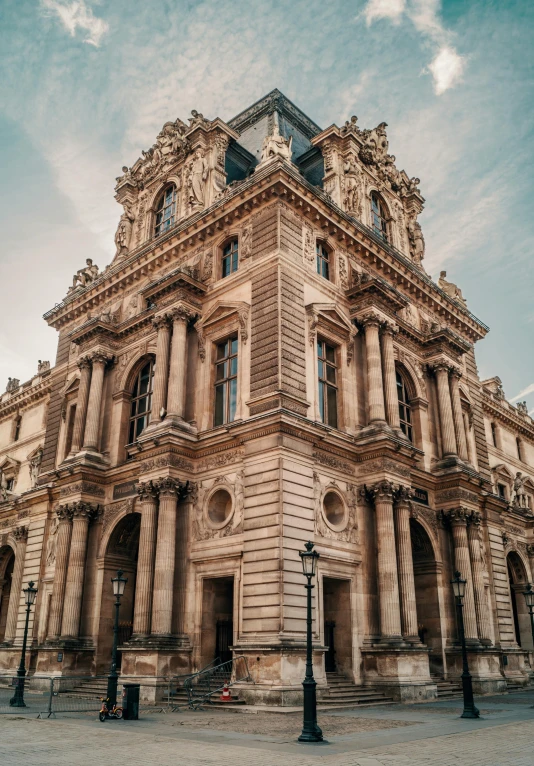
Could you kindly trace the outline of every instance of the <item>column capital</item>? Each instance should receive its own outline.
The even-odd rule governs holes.
[[[185,486],[182,482],[171,477],[162,477],[162,478],[154,480],[154,485],[158,492],[160,497],[180,497]]]
[[[471,516],[472,511],[470,509],[463,507],[459,507],[457,508],[448,510],[443,512],[444,516],[449,522],[453,526],[467,526]]]
[[[159,315],[152,318],[152,324],[154,328],[158,331],[161,329],[166,327],[169,328],[170,324],[170,320],[171,318],[169,313],[165,313]]]
[[[12,533],[16,541],[19,542],[26,541],[28,537],[28,527],[23,526],[13,529]]]
[[[100,364],[105,365],[113,363],[115,358],[114,355],[109,352],[104,351],[100,350],[96,350],[86,356],[86,358],[93,364],[91,365]]]
[[[158,488],[155,483],[151,480],[139,483],[137,487],[137,493],[139,497],[142,501],[151,499],[156,500],[158,496],[159,492]]]
[[[77,366],[78,366],[80,370],[86,369],[90,369],[91,367],[91,361],[89,357],[88,356],[84,356],[77,360]]]
[[[449,368],[449,372],[452,379],[460,380],[461,379],[463,375],[462,371],[458,367],[454,366],[450,366]]]
[[[528,557],[530,558],[534,558],[534,544],[527,544],[526,548]]]
[[[188,324],[190,320],[197,316],[197,312],[193,311],[190,307],[182,304],[171,309],[170,314],[173,323],[182,323]]]
[[[70,523],[72,520],[72,513],[71,506],[68,504],[64,505],[59,505],[55,510],[59,523]]]
[[[414,494],[413,490],[410,486],[400,485],[394,489],[394,501],[397,506],[410,506]]]
[[[375,326],[379,328],[383,325],[384,321],[384,317],[376,311],[370,310],[357,317],[358,323],[365,328],[368,326]]]
[[[389,335],[393,338],[399,331],[399,327],[391,321],[387,320],[383,320],[381,325],[382,335]]]
[[[79,518],[85,519],[89,521],[94,518],[97,514],[99,509],[98,505],[94,506],[88,503],[80,501],[70,505],[70,509],[72,514],[72,519]]]
[[[482,519],[482,517],[481,513],[477,511],[473,511],[470,516],[469,519],[469,523],[474,526],[478,528],[480,528]]]
[[[364,487],[361,491],[362,496],[373,502],[377,500],[390,500],[392,503],[397,487],[398,486],[387,480],[383,480],[371,486],[364,485]]]

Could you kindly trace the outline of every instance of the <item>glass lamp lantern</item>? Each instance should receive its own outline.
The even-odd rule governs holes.
[[[529,582],[525,591],[522,592],[525,598],[526,604],[529,609],[530,610],[534,609],[534,590]]]
[[[456,571],[454,574],[454,578],[451,582],[452,587],[455,598],[460,600],[464,598],[465,594],[466,584],[466,580],[461,578],[460,572]]]
[[[305,544],[306,552],[299,552],[299,556],[301,557],[303,570],[304,575],[309,578],[315,576],[316,570],[317,560],[319,557],[319,553],[313,549],[315,545],[309,541]]]
[[[116,577],[112,578],[113,592],[114,596],[119,598],[123,596],[127,579],[122,577],[124,571],[119,570]]]
[[[34,581],[28,582],[28,587],[23,591],[25,595],[25,602],[27,606],[32,606],[35,602],[36,597],[38,590],[33,586],[35,585]]]

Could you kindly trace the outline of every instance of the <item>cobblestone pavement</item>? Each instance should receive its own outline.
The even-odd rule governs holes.
[[[285,766],[305,766],[316,764],[327,766],[495,766],[534,766],[534,692],[523,692],[505,697],[484,698],[481,708],[485,713],[479,721],[459,719],[461,708],[451,701],[410,706],[394,705],[371,709],[339,710],[320,717],[328,745],[301,745],[295,742],[300,726],[300,716],[294,714],[225,712],[161,714],[145,715],[139,722],[112,721],[101,724],[91,715],[71,715],[45,720],[16,715],[0,716],[0,765],[5,766],[87,766],[111,761],[136,766],[156,763],[160,766]]]

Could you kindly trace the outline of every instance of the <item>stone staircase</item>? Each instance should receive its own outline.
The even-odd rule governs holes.
[[[432,674],[431,677],[434,683],[436,683],[437,689],[437,695],[438,699],[456,699],[462,697],[463,694],[462,685],[445,679],[441,676]]]
[[[371,688],[362,686],[357,686],[354,682],[342,675],[336,672],[326,673],[328,687],[327,691],[322,693],[321,697],[318,701],[318,706],[327,708],[372,705],[389,704],[393,702],[393,698],[387,696],[383,693]]]
[[[70,697],[99,700],[106,697],[107,693],[107,678],[94,678],[81,681],[73,680],[72,688],[62,688],[61,694]],[[118,691],[121,692],[120,677],[119,682]]]

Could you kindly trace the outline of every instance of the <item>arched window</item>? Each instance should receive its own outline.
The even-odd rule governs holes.
[[[156,206],[155,236],[158,236],[168,230],[175,223],[176,207],[176,186],[173,184],[166,188],[160,197]]]
[[[385,206],[380,197],[375,191],[371,195],[372,227],[375,233],[383,239],[383,240],[388,241],[387,221],[388,217]]]
[[[330,279],[330,252],[323,244],[318,242],[316,245],[316,263],[317,273],[323,277],[328,280]]]
[[[152,398],[153,380],[155,364],[151,358],[139,371],[135,379],[132,394],[129,428],[129,444],[135,442],[138,437],[150,422]]]
[[[399,416],[401,429],[407,438],[413,443],[413,437],[412,414],[405,382],[401,374],[397,370],[396,375],[397,391],[399,406]]]
[[[239,251],[238,240],[236,237],[226,244],[223,249],[222,264],[222,277],[224,278],[237,271],[238,267],[238,253]]]

